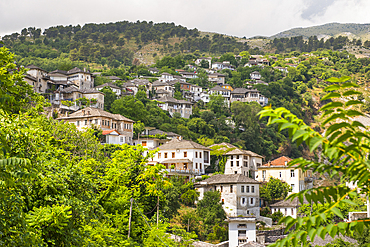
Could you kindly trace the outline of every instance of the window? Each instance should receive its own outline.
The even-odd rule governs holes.
[[[90,120],[89,122],[91,126],[93,120]]]
[[[244,193],[244,186],[241,186],[241,193]]]
[[[195,158],[198,158],[198,152],[195,152]]]
[[[249,193],[250,192],[249,187],[250,186],[246,186],[246,193]]]
[[[244,167],[248,167],[248,162],[246,160],[244,163]]]
[[[233,159],[233,155],[231,155],[230,157],[231,161]]]
[[[196,169],[198,169],[198,163],[196,163],[195,166]]]
[[[214,185],[214,191],[218,190],[217,189],[216,185],[215,187]]]
[[[167,153],[164,153],[164,158],[167,158]]]
[[[162,158],[161,157],[161,153],[158,153],[158,159]]]
[[[295,177],[295,173],[294,170],[292,170],[290,171],[291,177]]]
[[[172,158],[175,158],[175,152],[172,152]]]
[[[238,168],[239,166],[239,161],[236,161],[236,164]]]
[[[202,158],[202,154],[203,153],[199,152],[199,158]]]
[[[266,178],[266,170],[263,170],[262,173],[262,178]]]
[[[295,209],[291,208],[291,215],[294,215],[294,210]]]
[[[230,185],[230,193],[233,193],[233,185]]]
[[[253,186],[251,186],[251,193],[254,193],[255,191],[255,187]]]
[[[223,192],[223,186],[220,186],[221,192]]]
[[[249,210],[247,210],[247,215],[249,215]]]
[[[109,120],[108,122],[107,120],[107,126],[111,125],[110,124]]]
[[[238,230],[238,237],[246,237],[246,230]]]
[[[187,152],[184,152],[184,157],[187,157]]]
[[[142,141],[142,146],[147,146],[147,142],[146,141]]]
[[[209,151],[204,151],[204,163],[209,163]]]
[[[87,125],[87,121],[86,119],[84,124]]]
[[[250,204],[253,205],[254,205],[254,198],[250,198]]]
[[[243,197],[241,199],[241,205],[245,206],[246,204],[246,199],[247,198]]]
[[[234,171],[234,174],[237,174],[237,171]]]
[[[239,159],[239,155],[238,156],[237,154],[236,159]]]
[[[98,124],[98,119],[95,119],[95,124]]]
[[[282,172],[279,172],[279,177],[282,178]]]
[[[233,161],[230,161],[230,166],[233,167]]]
[[[80,125],[80,121],[77,121],[76,124],[78,127]]]
[[[200,164],[200,170],[202,170],[202,164],[200,162],[199,166]]]
[[[293,192],[295,188],[295,184],[291,184],[292,190]]]
[[[285,208],[285,217],[287,214],[287,208]]]
[[[123,137],[120,137],[120,141],[121,143],[124,142]]]

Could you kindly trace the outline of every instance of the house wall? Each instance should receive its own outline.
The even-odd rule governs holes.
[[[252,242],[252,241],[256,242],[256,227],[255,223],[245,222],[229,222],[229,247],[235,247],[239,246],[239,242],[243,240],[239,239],[238,232],[242,230],[245,230],[246,232],[246,236],[244,240],[246,241],[247,242]],[[246,224],[246,227],[239,227],[237,226],[241,224]]]
[[[271,213],[274,213],[279,211],[285,216],[290,216],[294,218],[297,218],[297,215],[298,207],[292,207],[286,206],[288,207],[271,207]]]
[[[294,187],[291,193],[297,193],[305,189],[304,177],[301,169],[297,169],[286,167],[270,167],[268,168],[260,167],[258,171],[258,181],[266,181],[268,182],[271,177],[273,177],[281,180]],[[291,170],[294,170],[294,177],[291,177]],[[264,172],[262,171],[266,171],[265,175],[266,173],[265,179],[263,176]]]

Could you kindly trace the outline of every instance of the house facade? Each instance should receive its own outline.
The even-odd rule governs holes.
[[[187,181],[189,181],[195,177],[200,175],[205,174],[205,170],[210,164],[210,153],[211,149],[208,148],[192,141],[181,139],[183,138],[175,138],[170,141],[158,147],[159,151],[149,163],[150,164],[154,164],[158,163],[163,164],[166,168],[168,172],[167,176],[169,177],[177,175],[184,176]]]
[[[221,195],[221,200],[223,204],[223,207],[228,217],[236,217],[240,215],[247,216],[260,216],[259,193],[259,182],[252,178],[247,177],[242,174],[217,174],[195,184],[196,189],[200,193],[199,200],[200,200],[204,197],[204,193],[208,191],[219,191]]]
[[[82,130],[85,128],[90,128],[94,126],[98,127],[103,131],[103,135],[107,136],[109,137],[101,142],[109,144],[111,143],[108,141],[114,140],[114,144],[125,144],[123,143],[132,144],[133,142],[133,125],[134,121],[123,116],[119,114],[113,114],[97,108],[88,107],[77,111],[67,116],[58,118],[58,120],[63,121],[67,121],[76,125],[77,129]],[[114,136],[119,136],[115,138]],[[113,136],[112,138],[109,136]]]
[[[122,90],[121,88],[116,85],[115,85],[111,83],[106,83],[95,87],[95,89],[100,91],[105,87],[107,87],[111,89],[117,96],[121,96]]]
[[[164,96],[164,97],[158,99],[158,103],[157,105],[162,109],[169,112],[172,117],[175,112],[182,114],[181,115],[181,117],[185,118],[189,118],[192,114],[192,105],[194,104],[189,101],[183,100],[178,100],[174,98],[168,96]]]
[[[263,156],[262,156],[250,151],[244,150],[237,148],[236,148],[224,154],[227,156],[227,160],[225,165],[225,169],[224,173],[227,174],[241,174],[247,177],[251,178],[256,179],[256,178],[258,174],[258,168],[262,166],[262,162]]]
[[[208,74],[208,80],[213,83],[220,84],[218,85],[225,84],[225,77],[227,77],[223,74],[219,73],[212,73]]]
[[[251,102],[253,101],[258,103],[262,106],[266,106],[268,103],[268,98],[262,95],[259,91],[255,89],[236,88],[232,91],[231,92],[230,103],[237,101],[246,102]]]
[[[288,164],[292,159],[288,157],[283,156],[272,161],[265,164],[258,168],[258,181],[263,182],[268,182],[271,177],[282,180],[292,187],[292,193],[297,193],[303,190],[309,189],[313,187],[313,182],[314,178],[311,170],[303,172],[302,169],[298,168],[295,166],[289,168]]]
[[[255,71],[250,74],[250,78],[253,80],[260,80],[261,79],[261,75],[260,72],[256,71]]]

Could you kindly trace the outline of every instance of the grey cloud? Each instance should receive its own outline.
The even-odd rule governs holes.
[[[304,19],[311,20],[316,16],[320,16],[324,15],[328,7],[329,7],[336,1],[334,0],[309,0],[308,3],[307,7],[304,9],[301,15],[302,18]]]

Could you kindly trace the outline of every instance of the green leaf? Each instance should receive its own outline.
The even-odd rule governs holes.
[[[333,102],[329,103],[320,108],[319,111],[323,111],[332,109],[334,108],[343,107],[343,103],[341,102]]]
[[[339,93],[333,92],[331,92],[329,93],[322,98],[321,101],[322,101],[333,98],[340,98],[341,96],[341,94]]]
[[[321,137],[313,137],[309,142],[309,148],[311,152],[317,148],[323,141],[323,138]]]
[[[332,208],[329,210],[331,211],[339,217],[343,219],[344,219],[343,215],[340,210],[336,207]]]
[[[342,95],[345,97],[353,95],[362,95],[362,93],[354,90],[351,90],[344,92]]]
[[[347,107],[354,105],[361,105],[365,104],[361,101],[355,100],[350,100],[346,102],[344,106]]]

